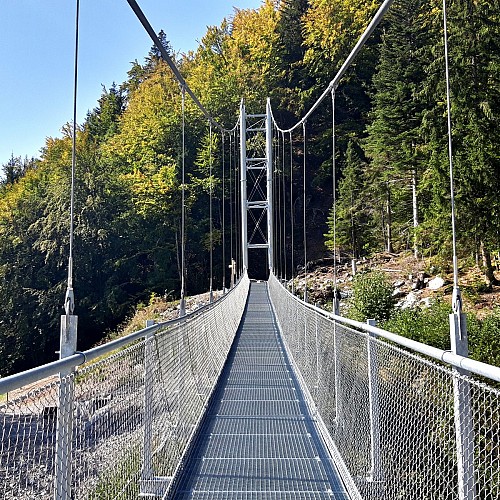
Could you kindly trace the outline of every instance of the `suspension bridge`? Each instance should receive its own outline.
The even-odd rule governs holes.
[[[0,405],[0,496],[7,499],[146,498],[241,499],[500,499],[500,368],[467,358],[467,334],[455,269],[453,312],[450,316],[451,351],[445,351],[381,330],[371,320],[365,324],[341,317],[336,300],[333,312],[322,310],[296,295],[276,265],[282,254],[280,218],[276,213],[273,144],[286,136],[302,126],[305,155],[307,119],[326,97],[333,96],[342,77],[392,2],[385,1],[341,69],[309,112],[292,129],[282,130],[275,120],[269,100],[264,114],[249,114],[242,103],[237,127],[227,132],[209,114],[188,87],[135,1],[128,1],[181,84],[183,104],[187,92],[215,128],[234,139],[239,132],[240,251],[237,260],[232,262],[232,284],[219,300],[210,303],[186,315],[184,299],[184,251],[179,319],[160,323],[148,322],[145,329],[84,352],[76,351],[77,317],[73,314],[72,263],[71,248],[65,313],[62,317],[60,360],[25,372],[0,379],[0,393],[8,396]],[[267,267],[268,281],[249,280],[253,252],[258,252]],[[304,269],[307,274],[307,235],[304,223]],[[182,245],[184,249],[185,233],[183,212]],[[454,176],[450,163],[451,190]]]

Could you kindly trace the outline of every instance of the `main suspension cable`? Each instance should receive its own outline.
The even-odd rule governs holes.
[[[335,76],[321,95],[311,107],[304,117],[288,129],[283,129],[279,127],[274,116],[271,107],[271,113],[272,119],[277,129],[282,132],[290,132],[296,129],[305,123],[323,101],[330,93],[333,90],[337,88],[342,78],[353,62],[360,51],[363,47],[390,7],[394,0],[385,0],[378,10],[350,53]]]
[[[173,73],[175,77],[181,86],[184,87],[196,105],[212,125],[219,129],[222,133],[231,131],[222,126],[207,110],[201,103],[184,79],[176,65],[159,39],[148,20],[136,1],[137,0],[126,0],[147,32],[163,58]]]

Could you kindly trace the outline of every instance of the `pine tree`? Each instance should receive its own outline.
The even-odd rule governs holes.
[[[12,154],[8,162],[2,165],[2,171],[4,179],[3,178],[2,184],[7,185],[13,184],[22,174],[22,166],[20,157],[16,157]]]
[[[352,139],[348,141],[345,164],[342,173],[343,177],[339,183],[339,193],[336,205],[336,222],[332,210],[328,219],[329,232],[325,235],[326,239],[325,244],[330,250],[334,250],[334,223],[336,227],[336,245],[338,249],[348,249],[353,259],[357,259],[364,253],[365,249],[369,249],[372,243],[371,229],[368,212],[362,196],[363,186],[363,168],[367,164],[361,159],[362,152]]]
[[[500,106],[500,26],[498,2],[487,1],[477,2],[466,0],[458,0],[448,3],[448,39],[451,97],[451,110],[455,198],[459,252],[482,253],[486,283],[496,283],[491,263],[490,252],[500,247],[500,204],[497,194],[500,190],[500,155],[497,148],[500,138],[500,123],[498,110]],[[428,166],[425,173],[426,209],[424,214],[426,231],[435,243],[436,250],[447,260],[451,255],[451,239],[449,165],[447,146],[445,68],[442,30],[443,14],[437,1],[433,12],[434,18],[429,26],[433,39],[429,51],[432,57],[424,67],[427,77],[424,82],[424,91],[434,103],[433,107],[425,113],[423,122],[427,141],[426,152]]]
[[[153,45],[150,50],[146,58],[146,62],[145,67],[148,72],[154,72],[157,66],[159,61],[163,59],[159,48],[155,45]],[[170,43],[164,31],[160,30],[158,34],[158,38],[163,48],[165,48],[168,55],[171,57],[173,56],[173,51]]]
[[[303,18],[308,8],[309,3],[308,0],[286,0],[281,3],[279,8],[280,16],[276,28],[278,36],[274,49],[276,53],[276,57],[278,62],[276,87],[273,92],[281,98],[281,107],[288,107],[293,106],[293,101],[299,97],[301,91],[308,89],[313,83],[304,70],[303,61],[305,53],[305,47],[303,33]]]
[[[114,82],[108,91],[103,85],[103,91],[97,106],[93,111],[88,113],[85,125],[86,130],[90,133],[91,137],[99,141],[103,141],[118,132],[119,119],[123,112],[125,107],[125,101],[123,91],[117,87]]]
[[[500,81],[499,77],[500,59],[500,23],[498,2],[462,0],[452,4],[450,15],[450,52],[452,75],[453,108],[452,112],[456,170],[457,202],[459,230],[471,239],[476,235],[478,236],[486,281],[489,285],[498,283],[494,276],[490,254],[492,250],[496,250],[500,247],[499,230],[500,203],[498,196],[500,189],[500,154],[498,147],[500,140]]]
[[[420,132],[420,126],[425,103],[420,91],[425,75],[422,69],[423,48],[428,44],[428,35],[422,23],[422,18],[426,7],[423,1],[400,0],[388,14],[382,37],[380,58],[374,80],[373,108],[365,146],[370,162],[368,176],[370,180],[369,189],[376,197],[383,211],[385,244],[386,251],[392,252],[394,241],[404,244],[403,236],[410,231],[410,219],[416,226],[416,203],[414,186],[422,169],[420,151],[422,147],[422,138]]]

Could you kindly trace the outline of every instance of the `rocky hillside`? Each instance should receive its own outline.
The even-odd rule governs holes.
[[[381,253],[355,263],[355,273],[377,270],[385,273],[393,286],[393,294],[397,308],[427,307],[435,300],[440,299],[451,303],[453,276],[451,272],[440,272],[426,260],[417,260],[410,254],[395,254]],[[474,310],[479,318],[500,306],[500,286],[495,286],[491,289],[487,289],[479,269],[477,267],[461,270],[459,282],[462,292],[466,310]],[[167,297],[152,296],[148,304],[138,306],[134,315],[118,330],[107,336],[106,340],[127,334],[144,327],[147,318],[164,321],[177,318],[179,313],[179,301],[169,301]],[[309,301],[330,310],[333,294],[334,272],[334,262],[332,258],[325,258],[312,263],[307,277]],[[337,268],[337,281],[342,297],[341,307],[346,305],[346,300],[352,295],[353,266],[350,260],[344,258]],[[191,312],[209,302],[209,293],[186,298],[186,313]],[[295,279],[295,288],[298,295],[303,295],[305,281],[303,270]],[[214,291],[214,299],[220,297],[222,291]]]
[[[370,258],[355,262],[354,267],[350,260],[344,258],[337,266],[337,283],[341,293],[342,299],[347,299],[352,293],[352,282],[354,273],[376,270],[384,272],[394,287],[393,294],[397,308],[422,307],[427,307],[436,299],[445,300],[451,303],[451,297],[453,286],[453,274],[449,272],[444,272],[437,269],[424,259],[417,260],[409,253],[399,254],[379,253]],[[466,310],[474,310],[479,318],[500,305],[500,286],[487,287],[482,277],[481,271],[476,267],[460,270],[459,283],[462,292]],[[331,307],[333,294],[334,272],[334,263],[333,258],[319,260],[312,264],[307,276],[309,301],[325,307]],[[303,294],[305,280],[303,271],[295,278],[295,287],[299,294]],[[500,277],[499,271],[496,277]]]

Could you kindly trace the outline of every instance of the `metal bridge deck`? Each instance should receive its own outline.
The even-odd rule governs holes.
[[[283,346],[269,300],[266,283],[252,283],[246,312],[224,370],[188,459],[182,470],[172,497],[176,499],[331,499],[343,499],[348,497],[317,431]]]

